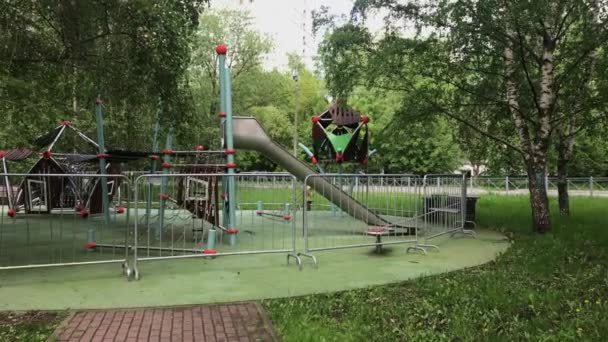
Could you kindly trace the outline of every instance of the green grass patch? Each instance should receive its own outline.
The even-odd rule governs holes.
[[[19,313],[13,312],[0,312],[0,341],[47,341],[56,327],[66,316],[66,312],[54,312],[32,311]]]
[[[479,226],[501,231],[512,240],[512,247],[494,262],[478,267],[391,285],[327,294],[263,301],[264,305],[281,337],[286,341],[358,341],[362,340],[383,341],[482,340],[489,341],[512,340],[556,341],[573,340],[590,340],[605,341],[608,335],[608,230],[606,218],[608,199],[575,197],[571,199],[573,215],[569,218],[554,217],[554,228],[552,233],[541,236],[531,233],[531,222],[528,198],[523,196],[485,196],[478,201],[477,216]],[[558,212],[553,202],[552,213]]]

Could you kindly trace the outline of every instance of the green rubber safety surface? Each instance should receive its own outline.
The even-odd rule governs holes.
[[[442,249],[425,255],[406,253],[407,244],[385,246],[382,254],[374,254],[374,247],[368,247],[316,252],[320,267],[314,268],[309,259],[304,259],[304,268],[300,271],[293,261],[286,265],[286,254],[221,256],[211,259],[205,257],[156,261],[142,261],[139,265],[141,280],[128,282],[121,274],[120,264],[111,264],[0,271],[0,310],[120,308],[158,306],[239,301],[292,296],[337,291],[393,282],[478,265],[492,260],[510,246],[501,234],[488,231],[479,231],[477,239],[462,236],[437,238],[431,241]],[[301,240],[297,247],[301,250]]]

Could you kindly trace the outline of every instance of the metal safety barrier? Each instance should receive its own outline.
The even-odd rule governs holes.
[[[362,247],[374,247],[377,253],[381,253],[383,245],[412,244],[407,250],[417,250],[425,252],[424,248],[418,246],[418,231],[421,225],[419,212],[421,179],[415,175],[357,174],[324,174],[305,177],[303,193],[304,202],[303,229],[305,244],[305,251],[299,255],[310,258],[316,266],[319,262],[313,252],[327,250]]]
[[[475,230],[465,229],[467,206],[467,183],[465,175],[460,175],[449,174],[445,175],[425,175],[423,179],[423,193],[422,197],[423,205],[423,210],[422,214],[424,223],[420,233],[424,241],[418,247],[425,248],[440,249],[435,245],[429,244],[430,240],[443,235],[449,234],[453,235],[459,233],[475,236]],[[469,223],[474,225],[474,221]]]
[[[127,244],[130,220],[130,183],[125,176],[116,174],[85,174],[5,173],[0,175],[0,270],[114,263],[121,263],[125,274],[129,272]],[[102,182],[106,183],[109,199],[107,209],[102,198]]]
[[[136,179],[134,196],[135,208],[134,242],[133,247],[134,258],[133,277],[139,280],[140,274],[138,263],[142,261],[257,254],[270,253],[286,253],[288,264],[292,257],[300,267],[302,262],[296,252],[296,178],[288,174],[269,174],[242,173],[235,175],[208,173],[184,173],[182,174],[153,174],[140,176]],[[229,187],[234,187],[236,198],[229,198]]]

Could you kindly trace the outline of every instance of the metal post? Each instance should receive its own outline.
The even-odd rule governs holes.
[[[106,160],[104,156],[99,158],[100,176],[101,174],[99,182],[101,187],[102,201],[102,207],[104,218],[105,225],[110,223],[109,201],[108,194],[107,177],[105,176],[106,172]],[[99,95],[95,102],[95,112],[97,129],[98,151],[99,154],[102,155],[106,153],[104,140],[103,119],[101,105],[102,107],[102,101]]]
[[[160,122],[162,110],[162,100],[159,100],[159,103],[157,111],[156,121],[154,129],[153,142],[152,151],[154,154],[158,153],[159,146],[158,137],[159,132],[160,128]],[[153,187],[151,181],[150,183],[148,178],[148,191],[146,205],[146,214],[145,221],[147,226],[149,223],[149,218],[151,217],[152,197],[152,193]],[[156,171],[157,167],[157,159],[151,159],[150,171],[153,175]]]
[[[293,73],[292,77],[295,83],[294,110],[294,122],[293,145],[293,152],[294,156],[297,156],[298,136],[298,127],[299,93],[299,76],[297,68]]]
[[[505,178],[505,187],[506,193],[508,196],[509,192],[509,178],[507,175]]]
[[[160,195],[160,199],[159,216],[156,229],[156,238],[161,238],[162,233],[164,225],[164,218],[166,202],[166,196],[168,177],[165,176],[169,173],[169,167],[163,167],[161,181]],[[165,149],[169,150],[172,148],[173,138],[173,127],[170,129],[166,139]],[[166,152],[163,156],[163,163],[171,163],[171,154]]]
[[[590,176],[589,181],[590,196],[593,197],[594,195],[593,182],[594,184],[593,177],[594,176]]]
[[[232,151],[232,153],[226,153],[227,172],[230,176],[226,178],[227,184],[227,198],[225,198],[223,214],[225,227],[229,228],[233,228],[236,223],[235,211],[236,207],[235,167],[234,158],[233,129],[232,116],[232,111],[230,70],[226,66],[226,54],[227,50],[224,45],[219,45],[215,48],[218,55],[220,83],[220,110],[225,114],[224,127],[224,144],[227,151]],[[236,244],[236,234],[230,234],[230,245]]]

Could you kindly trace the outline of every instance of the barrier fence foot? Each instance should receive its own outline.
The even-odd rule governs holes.
[[[317,268],[318,268],[318,261],[314,255],[307,253],[298,253],[298,256],[302,256],[310,258],[313,262],[314,267]]]
[[[477,238],[477,236],[476,231],[469,229],[464,229],[456,231],[451,234],[452,237],[460,233],[460,234],[472,236],[473,238]]]
[[[425,250],[425,256],[428,248],[435,249],[438,253],[440,250],[440,248],[439,247],[435,245],[431,245],[421,244],[422,245],[418,245],[415,247],[421,248]]]
[[[302,270],[302,263],[301,259],[298,254],[294,253],[288,253],[287,256],[287,263],[289,266],[290,260],[290,258],[294,258],[296,261],[297,267],[298,265],[299,270]]]
[[[419,251],[423,253],[425,255],[427,255],[427,253],[426,249],[420,246],[410,246],[406,249],[406,253],[409,253],[411,251]]]

